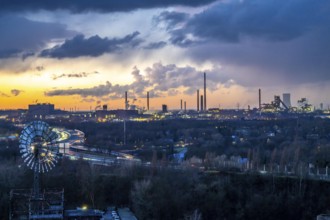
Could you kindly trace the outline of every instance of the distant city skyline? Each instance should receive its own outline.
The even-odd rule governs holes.
[[[207,73],[207,108],[237,108],[258,107],[258,89],[262,88],[262,103],[270,103],[276,94],[291,93],[291,106],[297,106],[297,100],[304,97],[318,109],[321,102],[326,109],[330,104],[330,73],[330,27],[330,2],[326,0],[313,2],[306,0],[272,1],[256,0],[228,0],[224,1],[208,0],[194,0],[190,1],[172,0],[142,1],[138,3],[130,0],[115,3],[111,1],[81,2],[77,0],[69,1],[39,1],[32,3],[21,1],[13,2],[4,0],[0,12],[0,109],[27,108],[30,103],[53,103],[58,108],[67,110],[76,107],[82,110],[94,109],[98,105],[107,104],[110,109],[125,109],[124,94],[128,90],[129,101],[140,107],[147,108],[146,95],[150,92],[150,110],[160,110],[163,104],[168,105],[168,109],[180,109],[180,99],[186,101],[187,109],[197,109],[196,90],[203,94],[203,73]]]

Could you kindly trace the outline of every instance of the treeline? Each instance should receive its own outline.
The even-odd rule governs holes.
[[[188,219],[196,210],[203,219],[272,219],[276,220],[281,219],[314,219],[318,214],[326,212],[329,208],[330,202],[329,194],[330,196],[329,183],[324,182],[306,181],[300,182],[299,179],[281,178],[272,178],[246,174],[242,175],[224,173],[220,174],[200,174],[200,175],[175,172],[168,172],[149,180],[145,180],[135,183],[132,193],[132,202],[134,211],[140,219]]]
[[[326,182],[295,178],[262,176],[255,174],[238,174],[226,172],[200,172],[193,169],[177,170],[166,168],[158,168],[134,166],[120,166],[106,167],[92,166],[84,161],[71,161],[64,158],[55,169],[42,176],[41,185],[45,188],[65,188],[65,209],[73,209],[79,206],[87,205],[91,208],[102,209],[112,205],[130,207],[139,219],[191,219],[190,217],[197,214],[202,219],[259,219],[314,219],[318,214],[328,212],[330,205],[330,183]],[[7,219],[9,208],[9,190],[15,188],[28,188],[32,186],[33,173],[23,165],[19,167],[17,163],[7,161],[0,165],[0,207],[1,219]]]
[[[126,137],[127,139],[125,149],[136,150],[137,155],[144,160],[150,161],[152,155],[152,151],[157,150],[160,156],[165,151],[168,156],[174,153],[173,149],[176,144],[180,143],[189,145],[188,151],[186,155],[186,159],[193,157],[205,158],[206,153],[215,153],[216,155],[239,156],[253,160],[257,167],[266,164],[276,164],[281,165],[293,161],[296,163],[302,162],[306,164],[312,163],[320,167],[324,167],[330,164],[330,124],[328,119],[303,119],[272,120],[270,121],[217,121],[185,120],[181,119],[160,121],[140,122],[126,122]],[[70,129],[78,129],[83,131],[86,136],[86,144],[91,147],[100,148],[105,148],[111,150],[119,150],[123,149],[124,137],[124,127],[123,123],[100,123],[88,122],[84,123],[54,122],[48,122],[53,126],[60,126]]]

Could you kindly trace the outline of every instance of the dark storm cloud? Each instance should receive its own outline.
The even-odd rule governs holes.
[[[167,44],[167,43],[163,41],[158,41],[160,42],[153,42],[144,47],[144,49],[160,49],[166,46]]]
[[[203,84],[203,71],[200,71],[191,66],[179,67],[174,64],[164,65],[160,63],[156,63],[147,68],[143,76],[137,67],[134,67],[132,72],[133,80],[132,84],[122,85],[114,85],[109,82],[89,88],[67,89],[58,89],[45,92],[45,96],[65,96],[78,95],[84,98],[89,97],[101,97],[122,98],[125,91],[129,91],[130,93],[134,94],[134,98],[145,97],[146,91],[153,91],[149,93],[154,97],[158,97],[170,95],[170,96],[177,95],[180,89],[183,89],[185,94],[192,94],[196,92],[196,89],[201,88]],[[227,84],[231,79],[223,74],[220,74],[218,69],[214,68],[210,70],[207,70],[208,78],[208,89],[212,91],[216,90],[220,84]]]
[[[30,56],[32,51],[42,48],[49,40],[57,38],[62,38],[72,36],[75,32],[67,30],[66,26],[61,24],[56,23],[42,22],[32,21],[25,18],[13,15],[0,15],[0,58],[4,58],[17,57],[21,52],[24,59],[28,56]]]
[[[186,21],[189,17],[189,14],[180,12],[170,11],[165,11],[161,13],[160,14],[160,15],[154,18],[155,21],[159,23],[162,22],[164,22],[166,26],[167,29],[172,29],[176,27],[177,25],[181,24]]]
[[[261,0],[233,0],[215,3],[203,11],[192,16],[183,21],[183,25],[168,30],[170,37],[169,41],[175,45],[187,48],[186,55],[192,57],[197,62],[212,61],[223,65],[226,71],[230,72],[236,81],[246,85],[258,85],[266,83],[270,85],[277,83],[292,83],[315,82],[325,80],[330,80],[330,74],[328,74],[330,67],[330,1],[326,0],[311,1],[307,0],[291,0],[285,1],[271,0],[267,1]]]
[[[54,74],[52,78],[54,80],[56,80],[60,78],[84,78],[89,76],[90,75],[98,74],[98,72],[96,71],[92,72],[82,72],[78,73],[62,74],[58,75]]]
[[[141,40],[136,37],[141,33],[135,32],[122,38],[114,38],[110,39],[106,37],[102,38],[97,35],[87,38],[83,35],[78,35],[71,39],[67,40],[62,44],[54,47],[50,49],[46,49],[42,51],[40,55],[41,57],[64,58],[73,58],[83,56],[87,56],[96,57],[106,53],[116,52],[124,47],[134,47],[140,44]]]
[[[187,22],[188,22],[190,17],[189,14],[180,12],[170,11],[164,11],[157,16],[153,18],[153,21],[157,23],[160,27],[161,26],[165,25],[165,29],[169,32],[170,36],[169,40],[171,44],[173,44],[180,47],[188,47],[193,45],[198,42],[194,42],[196,40],[190,39],[188,35],[190,34],[186,28]]]
[[[169,40],[172,44],[181,47],[187,47],[195,45],[199,43],[201,43],[196,40],[192,40],[194,39],[189,38],[188,33],[181,29],[177,29],[175,30],[171,30],[170,32],[171,36]]]
[[[94,11],[103,12],[130,11],[135,9],[146,8],[154,8],[174,6],[198,6],[208,4],[216,0],[125,0],[121,1],[111,0],[99,0],[95,1],[89,0],[73,0],[69,1],[65,0],[35,0],[31,1],[21,0],[2,0],[1,3],[0,11],[24,11],[47,10],[53,11],[51,10],[65,9],[74,12]]]
[[[23,91],[21,90],[16,89],[12,89],[11,92],[11,93],[13,96],[17,96],[21,94]]]
[[[196,36],[207,38],[211,38],[222,41],[236,42],[245,36],[263,38],[272,41],[286,41],[291,40],[309,32],[322,28],[328,27],[330,20],[330,2],[327,0],[309,1],[311,0],[291,0],[285,1],[271,0],[267,1],[261,0],[251,0],[247,1],[232,1],[229,3],[220,3],[195,16],[188,22],[187,27]]]
[[[310,35],[291,42],[272,43],[262,42],[246,42],[238,44],[217,44],[213,43],[197,46],[188,50],[187,55],[192,57],[196,62],[210,61],[215,62],[220,62],[227,73],[236,81],[241,85],[250,86],[284,85],[319,82],[321,81],[330,80],[329,70],[330,68],[330,44],[324,35]]]

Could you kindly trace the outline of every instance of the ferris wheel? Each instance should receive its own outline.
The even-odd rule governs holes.
[[[23,159],[27,166],[35,172],[40,173],[48,172],[50,170],[54,167],[58,159],[59,148],[56,142],[58,136],[56,132],[46,123],[42,121],[33,121],[25,126],[21,133],[19,140],[19,149]]]

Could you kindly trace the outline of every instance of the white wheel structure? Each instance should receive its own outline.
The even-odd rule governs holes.
[[[59,149],[56,143],[58,136],[48,124],[42,121],[33,121],[25,126],[21,133],[19,141],[19,146],[20,152],[24,161],[30,169],[31,169],[36,173],[42,173],[47,172],[52,169],[55,165],[58,159],[58,155]]]

